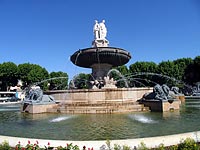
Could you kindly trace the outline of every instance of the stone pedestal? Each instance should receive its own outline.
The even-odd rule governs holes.
[[[103,64],[101,63],[97,64],[95,64],[91,66],[92,68],[92,76],[96,79],[98,80],[101,79],[103,80],[104,77],[107,76],[108,71],[111,69],[112,65],[104,63]]]
[[[167,101],[151,100],[146,100],[141,103],[145,105],[143,106],[149,107],[150,110],[154,112],[163,112],[170,111],[179,110],[180,108],[180,101],[178,100],[171,101]]]
[[[56,91],[49,91],[45,94],[51,95],[59,102],[58,106],[47,110],[48,112],[53,113],[59,112],[62,113],[68,113],[72,114],[81,113],[85,114],[94,113],[124,113],[140,111],[149,111],[148,107],[145,107],[137,102],[144,94],[148,92],[152,92],[153,88],[149,88],[145,87],[147,88],[114,88],[90,89],[69,90],[63,91],[64,90]]]
[[[21,112],[26,112],[32,114],[45,113],[48,111],[46,110],[54,107],[58,104],[53,103],[55,104],[35,104],[23,103],[21,107]]]
[[[176,95],[176,97],[175,95],[176,99],[177,99],[181,101],[181,103],[185,103],[185,96],[183,95]]]
[[[92,43],[92,47],[108,47],[109,43],[109,41],[105,39],[95,39]]]

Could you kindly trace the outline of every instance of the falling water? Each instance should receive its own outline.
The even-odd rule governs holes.
[[[186,84],[182,81],[180,80],[175,79],[177,78],[167,76],[167,75],[160,74],[156,73],[146,72],[138,72],[127,76],[127,78],[131,79],[135,77],[136,76],[141,76],[145,75],[156,76],[163,78],[165,78],[169,80],[174,81],[177,83],[183,83],[186,87],[190,87],[190,86]],[[156,82],[155,84],[157,84]]]
[[[50,78],[43,80],[39,82],[34,83],[33,85],[38,85],[45,82],[58,79],[67,79],[69,77],[53,77],[55,78]]]
[[[72,80],[71,80],[69,85],[69,89],[76,89],[77,88],[75,83],[79,80],[77,79],[81,79],[81,81],[83,81],[87,84],[89,80],[83,79],[82,80],[79,76],[80,74],[73,76]],[[90,75],[94,80],[94,78],[90,73]]]
[[[83,51],[79,50],[75,60],[75,64],[76,66],[77,62],[79,56],[82,52]]]
[[[127,81],[127,79],[116,69],[113,69],[109,70],[109,72],[107,74],[108,77],[112,71],[113,72],[117,73],[118,76],[119,74],[119,78],[120,76],[125,83],[125,87],[128,88],[129,87]]]

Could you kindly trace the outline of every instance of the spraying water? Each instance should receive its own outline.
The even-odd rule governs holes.
[[[33,85],[38,85],[45,82],[58,79],[67,79],[69,77],[53,77],[55,78],[51,78],[43,80],[39,82],[34,83]]]
[[[123,80],[125,84],[125,87],[129,88],[127,87],[129,87],[128,84],[127,79],[123,76],[119,70],[115,69],[113,69],[109,70],[109,72],[107,74],[108,77],[112,72],[115,72],[118,76],[119,74],[119,77],[123,78],[120,80]]]
[[[72,117],[69,116],[61,116],[50,120],[49,122],[60,122],[68,119]]]
[[[135,114],[133,115],[129,115],[130,118],[141,123],[148,124],[156,123],[158,122],[154,120],[149,117],[139,114]]]

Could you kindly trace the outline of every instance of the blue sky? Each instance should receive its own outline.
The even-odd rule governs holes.
[[[50,72],[55,71],[60,71],[67,72],[70,77],[81,72],[90,73],[91,69],[83,69],[72,64],[69,58],[76,50],[91,47],[91,43],[93,39],[93,31],[94,20],[101,21],[105,19],[108,32],[107,37],[112,47],[117,47],[125,49],[131,53],[132,57],[127,66],[137,61],[152,61],[158,63],[162,61],[173,60],[180,58],[187,57],[194,58],[200,54],[200,0],[103,0],[99,1],[93,0],[0,0],[0,63],[10,61],[16,64],[28,63],[38,64],[46,69]]]

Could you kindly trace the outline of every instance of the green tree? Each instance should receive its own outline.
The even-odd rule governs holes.
[[[8,86],[15,86],[17,84],[18,80],[18,70],[17,65],[11,62],[4,62],[4,63],[0,65],[0,78],[1,86],[1,90],[7,90]]]
[[[198,57],[195,57],[194,62],[194,82],[199,82],[200,80],[200,56],[196,56]]]
[[[127,66],[123,65],[123,66],[116,67],[117,70],[120,71],[121,74],[125,76],[129,74],[129,68],[128,70]]]
[[[185,76],[184,74],[185,80],[187,83],[192,85],[195,84],[195,83],[200,81],[200,56],[198,56],[194,58],[193,63],[189,64],[187,67],[185,71]]]
[[[41,66],[34,64],[36,65],[32,65],[32,67],[29,73],[28,74],[28,83],[35,84],[35,83],[39,84],[40,87],[44,90],[48,89],[47,88],[47,82],[42,82],[44,80],[49,78],[49,74],[47,70],[46,69],[41,67]],[[41,82],[41,85],[40,83]]]
[[[109,75],[109,77],[114,79],[116,82],[117,80],[117,82],[116,86],[120,88],[125,87],[126,87],[126,81],[127,83],[126,79],[126,75],[127,76],[129,75],[129,71],[127,67],[128,66],[122,65],[124,66],[119,66],[115,68],[113,68]]]
[[[26,63],[22,64],[19,64],[18,67],[18,74],[20,78],[23,82],[24,85],[28,85],[32,82],[28,79],[28,75],[34,66],[34,64]]]
[[[89,74],[81,73],[79,74],[75,77],[74,78],[71,82],[70,80],[70,86],[71,88],[84,89],[88,89],[89,87],[89,83],[91,75]]]
[[[168,76],[171,78],[166,78],[163,76],[165,78],[161,78],[159,81],[160,85],[161,84],[168,83],[166,84],[173,86],[171,85],[176,85],[176,81],[173,80],[176,79],[179,77],[179,72],[178,65],[176,64],[172,61],[161,61],[163,62],[159,63],[158,68],[158,72],[159,74]]]
[[[178,59],[174,61],[173,61],[176,66],[177,64],[178,68],[178,73],[180,74],[177,75],[177,79],[180,80],[184,81],[185,79],[185,75],[184,77],[185,73],[187,66],[188,66],[193,63],[193,60],[190,58],[180,58],[182,59]]]
[[[48,82],[50,83],[49,90],[63,90],[67,88],[68,78],[68,77],[67,73],[65,73],[60,71],[58,72],[51,72],[50,74],[50,78],[53,79]]]
[[[130,65],[129,69],[130,73],[135,73],[144,72],[148,72],[155,73],[157,70],[157,64],[153,62],[137,62],[135,63],[131,65]]]
[[[131,74],[128,79],[130,83],[129,82],[130,87],[132,87],[137,86],[135,87],[144,86],[153,86],[155,85],[155,81],[157,81],[157,77],[156,79],[154,75],[153,77],[153,73],[156,73],[157,71],[157,67],[158,67],[156,63],[152,62],[137,62],[135,63],[131,65],[130,64],[129,71]]]

